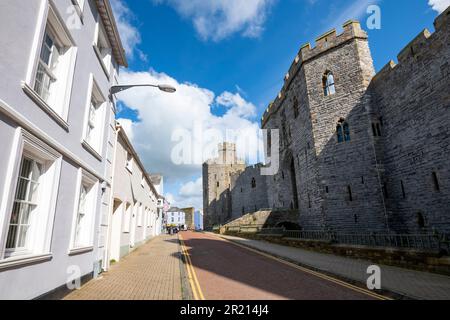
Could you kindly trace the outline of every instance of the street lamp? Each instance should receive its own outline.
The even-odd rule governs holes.
[[[159,85],[145,84],[141,84],[143,85],[116,85],[111,87],[110,90],[110,94],[113,95],[120,92],[127,90],[134,87],[153,87],[157,88],[162,91],[168,93],[174,93],[176,92],[176,88],[172,86],[163,84]]]

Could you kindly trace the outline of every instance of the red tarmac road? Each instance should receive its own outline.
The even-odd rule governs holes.
[[[338,300],[373,300],[378,298],[369,292],[337,280],[311,272],[300,267],[290,265],[234,244],[214,235],[201,233],[183,232],[180,236],[188,253],[194,270],[193,274],[198,280],[198,289],[203,295],[206,300]]]

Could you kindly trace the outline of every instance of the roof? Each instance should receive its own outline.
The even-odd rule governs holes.
[[[108,39],[111,44],[114,57],[117,62],[120,66],[128,67],[128,64],[123,46],[117,26],[116,22],[110,2],[110,0],[95,0],[95,3],[100,16],[107,35]]]

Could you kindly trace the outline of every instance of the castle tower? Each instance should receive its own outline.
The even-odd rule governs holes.
[[[246,166],[243,160],[238,159],[236,151],[236,144],[224,142],[218,145],[218,157],[214,159],[209,160],[203,164],[203,180],[204,224],[205,228],[209,229],[218,224],[224,223],[232,217],[231,192],[231,180],[232,174],[244,171]]]
[[[266,129],[278,129],[280,133],[280,172],[272,179],[268,179],[269,203],[274,208],[292,209],[299,211],[299,223],[307,229],[313,229],[347,231],[364,230],[385,231],[385,212],[380,181],[380,173],[376,170],[377,154],[372,133],[372,122],[371,99],[367,89],[375,73],[366,32],[362,30],[358,22],[349,21],[343,25],[343,32],[338,35],[334,29],[317,38],[314,48],[309,44],[303,45],[285,78],[284,86],[275,100],[270,106],[262,118],[262,126]]]

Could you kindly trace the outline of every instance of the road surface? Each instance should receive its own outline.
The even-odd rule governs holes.
[[[187,257],[187,272],[195,299],[202,300],[327,300],[375,300],[383,297],[374,294],[367,290],[359,288],[336,279],[288,263],[230,242],[212,234],[189,232],[183,232],[179,234],[182,245],[182,250]]]

